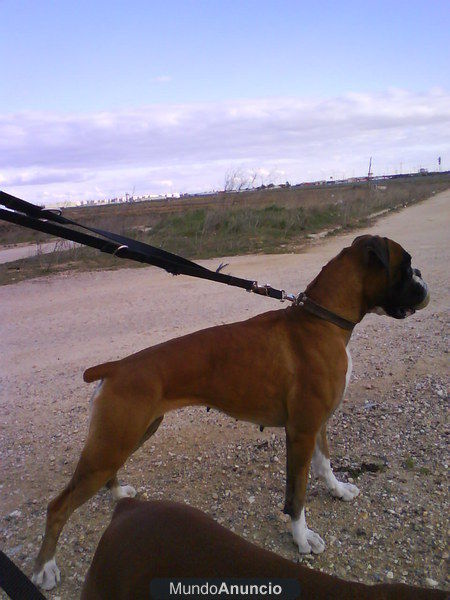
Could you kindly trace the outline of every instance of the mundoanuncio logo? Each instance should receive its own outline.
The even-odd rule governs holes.
[[[260,598],[269,599],[294,600],[300,596],[300,584],[296,579],[248,578],[210,578],[206,579],[200,578],[158,578],[153,580],[150,585],[151,597],[157,600],[162,600],[180,598],[201,598],[205,600],[212,600],[220,598],[249,599],[255,600]]]

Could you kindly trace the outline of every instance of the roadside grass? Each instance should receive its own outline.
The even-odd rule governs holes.
[[[89,223],[145,242],[192,259],[260,253],[283,253],[296,251],[306,242],[309,236],[322,232],[331,234],[338,230],[347,229],[365,225],[372,214],[395,209],[414,203],[430,195],[430,189],[411,186],[402,189],[402,193],[388,193],[367,187],[354,189],[352,194],[342,198],[336,197],[332,202],[301,205],[293,203],[274,203],[263,205],[216,205],[200,208],[187,207],[184,211],[133,216],[119,221],[111,217],[99,223]],[[36,256],[0,265],[0,285],[18,282],[25,279],[66,271],[78,271],[146,266],[139,263],[121,260],[87,247],[66,247],[63,241],[53,252],[46,254],[39,252],[38,244]]]
[[[348,211],[335,206],[329,206],[322,209],[306,209],[302,207],[292,207],[278,206],[273,204],[262,208],[242,208],[228,209],[224,208],[195,210],[183,215],[174,215],[161,220],[146,235],[142,236],[143,241],[192,258],[200,258],[251,253],[270,253],[291,251],[302,242],[307,234],[316,232],[327,227],[346,226],[350,225]]]

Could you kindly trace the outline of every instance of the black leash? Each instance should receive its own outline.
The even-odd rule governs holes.
[[[8,209],[0,209],[0,219],[69,240],[79,244],[95,248],[109,254],[162,268],[174,275],[182,274],[218,282],[241,288],[254,293],[270,297],[281,301],[288,300],[295,305],[303,308],[317,317],[330,322],[341,328],[351,331],[356,324],[328,310],[315,302],[302,293],[297,296],[274,288],[267,284],[261,286],[255,281],[228,275],[220,272],[224,265],[219,265],[217,270],[213,271],[180,256],[131,238],[107,231],[83,225],[62,216],[60,210],[46,209],[20,199],[0,190],[0,203]],[[90,232],[90,234],[82,232],[74,227]]]
[[[24,573],[0,550],[0,589],[3,589],[12,600],[46,600],[46,598]]]
[[[267,296],[281,301],[288,300],[295,303],[296,296],[274,288],[269,285],[260,285],[255,281],[232,276],[220,272],[221,264],[217,271],[213,271],[177,255],[136,240],[107,231],[86,226],[62,216],[59,210],[46,209],[20,199],[4,192],[0,191],[0,203],[10,210],[0,209],[0,219],[69,240],[84,245],[92,247],[115,256],[153,265],[164,269],[174,275],[182,274],[218,282],[242,288],[248,291]],[[73,227],[81,228],[97,235],[92,235],[79,231]]]

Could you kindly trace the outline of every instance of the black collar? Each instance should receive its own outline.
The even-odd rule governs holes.
[[[320,318],[330,322],[345,330],[352,331],[356,324],[334,313],[318,304],[306,296],[307,295],[303,292],[297,296],[293,306],[298,306],[303,308],[312,314]]]

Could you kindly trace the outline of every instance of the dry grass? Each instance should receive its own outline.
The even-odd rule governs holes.
[[[205,258],[252,253],[278,253],[295,251],[304,243],[308,235],[322,231],[356,227],[365,224],[372,214],[412,204],[450,186],[450,176],[445,175],[386,181],[380,186],[363,184],[315,189],[289,188],[234,194],[218,194],[212,197],[192,197],[178,201],[152,202],[71,209],[64,212],[68,217],[91,226],[113,231],[191,258]],[[69,249],[61,242],[52,253],[43,254],[38,251],[36,256],[0,266],[0,285],[64,270],[83,270],[115,268],[125,265],[123,261],[90,248],[77,247]],[[3,240],[24,241],[23,236],[31,236],[34,240],[43,241],[45,237],[23,228],[6,225],[0,231]],[[139,266],[139,263],[127,262],[127,266]]]

